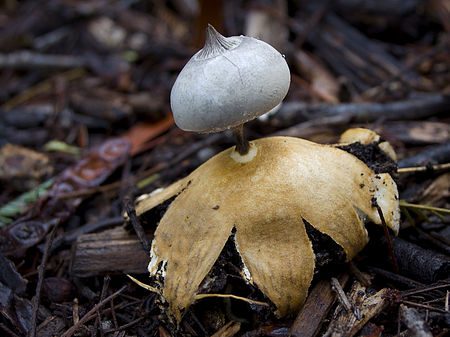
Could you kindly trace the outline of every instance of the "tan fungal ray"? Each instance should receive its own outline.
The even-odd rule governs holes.
[[[258,148],[258,154],[250,163],[238,164],[228,158],[230,150],[223,152],[205,164],[205,168],[202,172],[213,172],[212,176],[220,177],[224,184],[224,193],[230,193],[229,190],[234,191],[236,201],[229,201],[238,205],[234,209],[242,210],[244,217],[255,204],[252,198],[256,195],[264,195],[260,202],[265,202],[266,211],[295,201],[299,214],[318,230],[330,236],[343,247],[349,257],[353,257],[368,242],[367,234],[362,222],[358,219],[354,205],[371,217],[376,214],[371,205],[371,197],[374,193],[369,193],[373,172],[363,163],[355,157],[341,150],[300,139],[287,137],[272,137],[253,142]],[[250,203],[249,207],[242,206],[248,199]],[[292,209],[285,212],[292,214]]]
[[[281,208],[268,211],[264,208],[259,210],[266,214],[263,218],[254,213],[244,217],[238,220],[236,235],[237,247],[253,281],[264,294],[276,305],[279,314],[282,316],[297,312],[303,304],[307,296],[309,286],[313,278],[315,261],[314,255],[311,244],[307,236],[304,225],[300,217],[283,212],[285,210]]]
[[[233,228],[233,224],[224,216],[225,212],[213,208],[217,205],[211,201],[208,195],[202,193],[204,187],[201,180],[196,184],[194,179],[191,185],[186,188],[171,204],[156,230],[154,239],[152,243],[152,257],[149,267],[150,275],[160,274],[164,277],[163,297],[169,304],[169,311],[179,323],[184,309],[194,301],[194,297],[200,284],[212,267],[222,250]]]
[[[229,156],[233,149],[225,150],[209,160],[173,187],[160,200],[165,200],[183,190],[171,204],[156,230],[151,252],[152,256],[149,267],[150,274],[163,284],[163,297],[169,304],[168,312],[179,322],[183,312],[194,300],[198,288],[218,257],[234,227],[236,231],[237,248],[253,280],[264,294],[275,304],[281,315],[298,310],[306,296],[314,267],[314,256],[301,219],[308,221],[313,227],[329,236],[344,249],[348,259],[354,257],[369,240],[362,218],[381,223],[376,209],[372,204],[372,197],[384,199],[379,204],[384,213],[397,211],[398,207],[395,184],[385,187],[389,180],[376,181],[375,175],[362,161],[342,150],[291,137],[274,137],[253,141],[258,151],[253,160],[245,163],[238,163]],[[395,216],[391,216],[388,223],[395,231],[398,220]]]
[[[397,156],[392,146],[386,141],[381,141],[380,143],[381,137],[377,133],[371,130],[363,128],[352,128],[347,130],[340,136],[339,143],[350,143],[359,142],[362,144],[378,143],[379,148],[388,156],[394,161],[397,162]]]
[[[374,175],[373,181],[375,185],[375,195],[377,202],[381,209],[387,225],[391,228],[396,235],[398,234],[400,225],[400,220],[399,197],[397,188],[396,184],[390,175],[386,173],[382,173]],[[377,221],[373,222],[380,224],[381,220],[377,214]]]
[[[136,206],[136,213],[138,216],[150,210],[181,192],[185,188],[189,185],[189,176],[179,180],[165,188],[161,190],[156,191],[154,194],[148,195],[140,201],[139,200]]]
[[[344,133],[343,132],[339,139],[339,143],[348,143],[359,142],[362,144],[368,144],[372,143],[377,142],[380,140],[380,136],[375,132],[369,129],[361,128],[354,128],[346,130]]]

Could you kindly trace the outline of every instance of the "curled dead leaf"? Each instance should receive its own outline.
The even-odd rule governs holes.
[[[170,198],[176,196],[158,225],[152,245],[149,269],[150,275],[161,287],[163,301],[167,303],[167,313],[179,323],[186,308],[195,301],[199,287],[215,263],[230,236],[233,235],[236,249],[242,260],[243,275],[247,281],[257,286],[277,308],[277,315],[296,313],[305,301],[315,268],[315,258],[312,245],[305,229],[305,221],[321,232],[332,238],[344,251],[349,261],[368,243],[368,235],[364,225],[368,220],[380,225],[381,221],[373,203],[374,199],[382,209],[387,224],[396,234],[399,226],[398,192],[395,183],[389,174],[376,174],[356,157],[336,147],[316,144],[302,139],[287,137],[273,137],[255,140],[252,145],[258,149],[254,160],[244,163],[237,162],[230,157],[233,148],[223,151],[202,165],[188,176],[140,203],[137,207],[137,213],[141,214]]]

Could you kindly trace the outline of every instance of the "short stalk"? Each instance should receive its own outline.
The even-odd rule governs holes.
[[[231,129],[235,138],[236,142],[236,150],[241,156],[246,155],[249,151],[250,145],[247,139],[244,134],[243,125],[244,124],[240,124],[240,125]]]

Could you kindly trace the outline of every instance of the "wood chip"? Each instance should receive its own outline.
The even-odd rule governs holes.
[[[132,273],[146,273],[146,267],[149,261],[149,257],[143,249],[138,239],[135,234],[127,231],[122,226],[114,229],[104,231],[100,233],[82,235],[78,239],[74,248],[72,262],[72,273],[77,276],[84,277],[102,274],[111,272]],[[152,236],[147,234],[150,241]]]
[[[315,337],[319,331],[324,320],[335,300],[336,295],[332,290],[329,280],[321,280],[311,290],[307,300],[295,320],[288,335],[298,337]],[[344,274],[339,277],[339,283],[345,286],[349,278],[349,274]]]
[[[231,321],[224,325],[224,326],[211,336],[212,337],[230,337],[235,336],[235,334],[239,332],[241,324],[237,322],[236,322]]]
[[[381,312],[389,303],[391,299],[395,299],[397,296],[394,290],[386,288],[382,289],[372,296],[367,291],[367,289],[357,282],[355,282],[348,296],[351,305],[358,313],[356,316],[353,311],[349,312],[342,310],[342,305],[340,304],[336,310],[337,316],[330,325],[325,335],[333,337],[352,337],[373,317]]]

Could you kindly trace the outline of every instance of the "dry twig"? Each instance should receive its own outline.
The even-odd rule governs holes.
[[[117,291],[103,300],[101,301],[97,304],[71,327],[71,328],[66,331],[61,337],[69,337],[73,335],[78,329],[81,325],[85,323],[97,315],[93,315],[97,310],[107,303],[112,299],[116,297],[128,287],[129,286],[125,285]]]
[[[39,308],[40,300],[45,271],[49,255],[50,249],[57,226],[58,228],[58,223],[56,223],[48,235],[46,244],[41,264],[38,269],[38,281],[36,287],[35,295],[32,301],[33,308],[32,309],[32,314],[30,326],[30,330],[28,336],[32,337],[36,337],[37,315]]]

